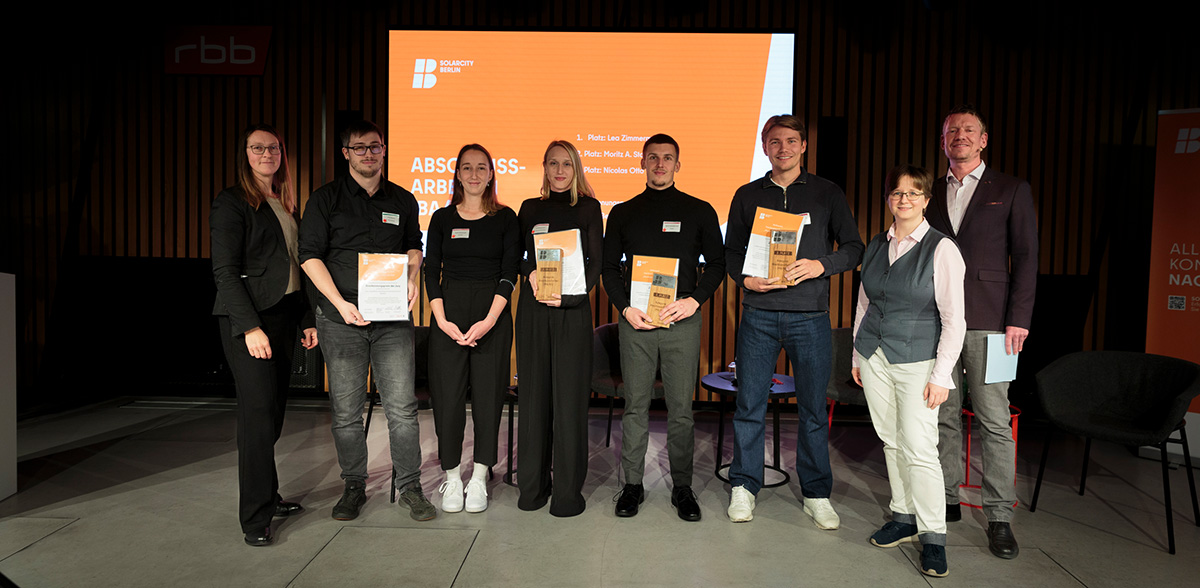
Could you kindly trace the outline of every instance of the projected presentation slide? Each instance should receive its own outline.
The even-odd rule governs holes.
[[[388,143],[388,179],[414,192],[421,208],[423,230],[433,211],[449,203],[456,152],[466,143],[480,143],[492,153],[500,201],[516,209],[524,199],[538,196],[543,177],[542,158],[549,141],[566,138],[580,150],[584,169],[606,217],[612,206],[638,195],[645,187],[645,175],[639,166],[644,140],[655,133],[668,133],[680,143],[680,171],[675,177],[678,189],[711,202],[724,224],[732,194],[740,185],[763,175],[771,168],[761,149],[759,130],[768,117],[792,110],[794,34],[712,34],[431,31],[392,31],[390,35],[390,77]]]

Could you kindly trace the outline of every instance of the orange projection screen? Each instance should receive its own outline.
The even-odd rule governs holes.
[[[421,227],[426,230],[431,213],[449,202],[456,154],[465,143],[482,143],[493,155],[499,199],[513,208],[539,192],[543,175],[541,162],[547,144],[554,139],[568,139],[580,150],[584,168],[606,216],[613,205],[638,195],[646,185],[639,158],[646,137],[665,132],[679,141],[681,168],[675,179],[679,189],[712,203],[724,224],[735,188],[771,169],[760,148],[759,131],[768,116],[792,111],[794,34],[710,34],[444,31],[390,31],[388,179],[414,192],[421,207]]]

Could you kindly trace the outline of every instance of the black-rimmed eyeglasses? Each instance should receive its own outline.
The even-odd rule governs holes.
[[[385,146],[381,144],[372,144],[368,145],[348,146],[346,148],[357,156],[364,156],[368,150],[373,154],[377,155],[383,152]]]

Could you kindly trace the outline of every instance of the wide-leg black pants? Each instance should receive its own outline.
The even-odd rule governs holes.
[[[539,510],[549,499],[551,515],[573,516],[584,512],[585,504],[582,489],[587,473],[587,414],[590,391],[593,339],[591,309],[587,302],[571,308],[553,308],[536,301],[527,282],[523,282],[518,308],[516,332],[519,394],[518,485],[520,492],[518,507],[524,510]]]
[[[274,306],[259,313],[261,327],[268,337],[272,352],[271,359],[257,359],[251,356],[245,344],[244,334],[231,332],[229,317],[218,317],[220,336],[225,354],[235,381],[237,397],[237,432],[239,491],[239,518],[244,533],[261,530],[269,525],[279,498],[274,446],[281,434],[287,400],[293,356],[298,334],[298,325],[305,311],[303,296],[298,292],[286,296]]]
[[[429,372],[431,399],[442,470],[451,470],[460,464],[464,439],[466,398],[469,387],[472,401],[472,416],[474,432],[474,452],[473,461],[491,467],[497,463],[499,425],[502,412],[504,391],[509,380],[513,325],[511,314],[506,308],[489,332],[477,342],[475,347],[460,346],[435,325],[431,329],[429,353]],[[494,300],[496,285],[494,281],[444,280],[442,284],[443,306],[446,318],[465,333],[477,322],[486,317]]]

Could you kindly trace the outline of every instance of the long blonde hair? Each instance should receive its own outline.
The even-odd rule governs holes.
[[[569,155],[574,172],[573,178],[570,188],[571,199],[570,203],[573,207],[578,201],[579,195],[595,198],[595,193],[586,178],[579,154],[575,146],[568,141],[559,139],[551,142],[544,153],[543,160],[544,166],[550,151],[557,146],[565,149]],[[543,182],[540,192],[542,200],[548,198],[551,191],[549,178],[544,171]]]

